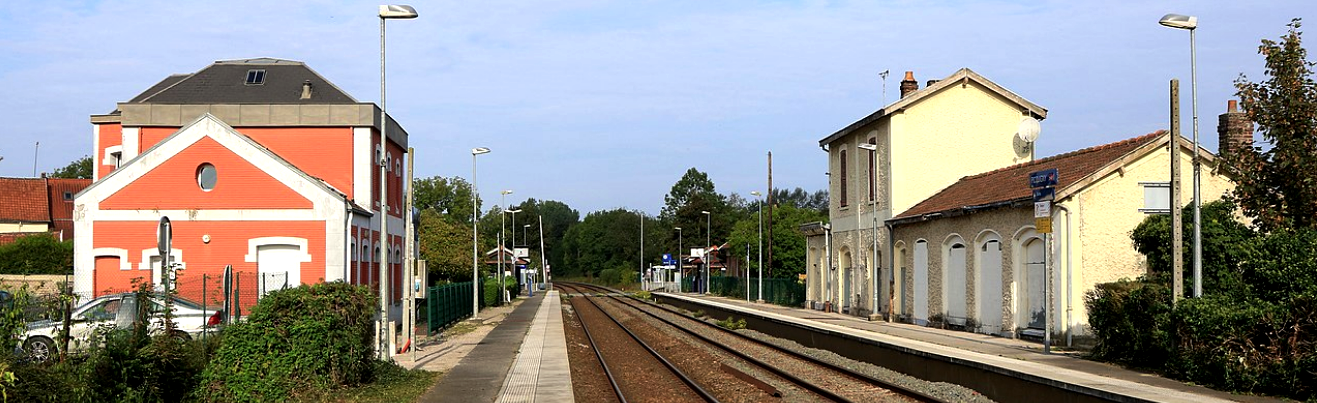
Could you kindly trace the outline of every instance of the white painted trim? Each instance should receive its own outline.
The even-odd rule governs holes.
[[[297,246],[302,253],[301,262],[310,262],[312,257],[309,253],[308,242],[305,238],[291,237],[261,237],[259,238],[253,238],[248,240],[248,253],[244,257],[245,262],[253,263],[257,262],[257,249],[259,246],[272,245],[288,245]]]
[[[369,205],[371,198],[371,175],[372,129],[368,127],[353,127],[352,167],[353,183],[352,197],[358,204]]]
[[[121,157],[123,154],[123,146],[121,145],[106,147],[103,151],[101,162],[100,164],[96,164],[96,170],[101,165],[113,166],[117,168],[124,161],[122,158],[118,158],[111,164],[109,160],[114,152],[119,152]]]
[[[93,153],[101,152],[99,135],[100,133],[100,124],[93,124]],[[99,179],[99,167],[104,161],[103,159],[99,161],[94,160],[92,165],[93,171],[92,176],[93,180]],[[119,149],[123,149],[121,145]]]
[[[346,253],[348,246],[349,227],[346,225],[347,213],[343,208],[326,212],[331,218],[325,220],[325,262],[323,276],[324,282],[330,282],[343,280],[347,278],[348,258]],[[304,284],[307,280],[299,278]]]
[[[136,127],[121,127],[121,135],[123,152],[122,161],[126,161],[134,159],[141,153],[140,138],[140,128]]]
[[[229,209],[218,210],[212,209],[204,210],[103,210],[97,211],[96,221],[156,221],[162,216],[168,216],[174,221],[314,221],[327,220],[328,218],[317,214],[317,210],[307,209],[279,209],[257,210]]]
[[[132,265],[127,258],[128,252],[126,249],[105,247],[106,248],[96,248],[91,251],[93,262],[96,257],[113,256],[120,258],[120,270],[125,271],[132,270]]]

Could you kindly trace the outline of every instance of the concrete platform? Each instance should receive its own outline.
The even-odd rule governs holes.
[[[1237,395],[1188,384],[1151,374],[1128,370],[1112,365],[1083,359],[1064,354],[1044,354],[1042,344],[967,332],[938,329],[907,324],[871,322],[863,318],[812,310],[749,302],[744,300],[695,294],[657,293],[662,296],[707,305],[773,320],[789,322],[826,332],[837,333],[906,349],[918,350],[923,354],[971,364],[988,370],[999,369],[1062,384],[1068,388],[1091,388],[1119,400],[1136,401],[1202,403],[1235,401],[1254,402],[1277,402],[1281,400],[1262,397]]]
[[[555,290],[522,301],[457,364],[420,398],[419,402],[551,402],[574,401],[559,299]]]

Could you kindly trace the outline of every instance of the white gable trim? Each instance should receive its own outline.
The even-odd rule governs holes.
[[[115,256],[120,258],[120,271],[127,271],[132,269],[132,265],[127,258],[128,253],[126,249],[118,248],[111,248],[107,247],[105,248],[96,248],[92,250],[93,259],[96,257]]]
[[[244,256],[245,262],[253,263],[257,261],[257,250],[259,246],[272,245],[290,245],[297,246],[302,253],[301,262],[310,262],[312,258],[308,251],[308,242],[305,238],[291,237],[261,237],[248,240],[248,254]]]

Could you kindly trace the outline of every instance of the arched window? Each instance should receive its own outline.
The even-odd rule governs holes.
[[[840,192],[839,204],[842,208],[848,206],[848,179],[847,150],[843,149],[839,151],[840,165],[839,171],[840,175],[840,179],[839,183],[840,185],[839,194]]]

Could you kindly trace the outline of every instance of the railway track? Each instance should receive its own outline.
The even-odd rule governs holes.
[[[757,340],[728,329],[694,318],[670,308],[621,296],[613,290],[584,283],[558,283],[567,292],[575,292],[603,312],[616,316],[632,315],[650,318],[662,332],[681,334],[733,358],[737,365],[731,365],[727,362],[720,363],[724,371],[734,373],[736,377],[773,396],[781,396],[781,392],[774,385],[789,385],[813,396],[816,400],[845,402],[906,401],[935,402],[939,400],[922,393],[896,386],[864,374],[768,343]],[[736,370],[736,366],[752,368],[748,371]],[[764,374],[756,377],[750,373]],[[597,300],[608,302],[600,305]]]

